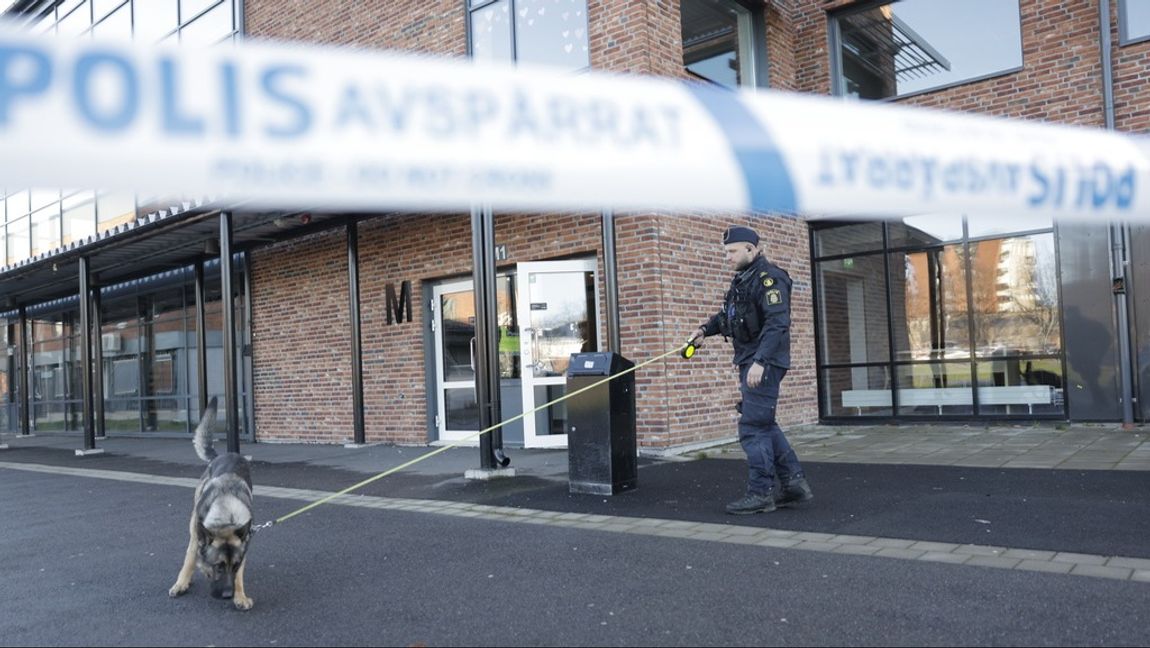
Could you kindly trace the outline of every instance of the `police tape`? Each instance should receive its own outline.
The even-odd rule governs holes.
[[[736,91],[651,77],[589,73],[580,75],[362,50],[249,43],[200,49],[41,37],[0,30],[0,176],[6,186],[83,186],[167,196],[212,196],[216,204],[271,209],[444,211],[485,203],[502,209],[541,210],[589,208],[758,211],[824,216],[885,217],[945,213],[1039,215],[1078,220],[1150,220],[1150,144],[1140,137],[1108,131],[767,91]]]

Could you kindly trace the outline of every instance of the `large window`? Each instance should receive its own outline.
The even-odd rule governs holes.
[[[196,45],[206,45],[233,41],[238,35],[237,18],[240,0],[65,0],[32,18],[28,26],[33,32],[55,34],[67,37],[175,42]],[[127,193],[98,192],[88,189],[30,189],[19,187],[0,188],[0,234],[5,240],[0,249],[0,266],[14,264],[134,220],[138,212],[147,212],[147,205],[156,200]]]
[[[682,0],[681,13],[684,66],[693,77],[730,88],[756,85],[755,22],[751,11],[735,0]]]
[[[1023,66],[1019,6],[1018,0],[964,0],[960,2],[943,2],[936,0],[897,0],[878,4],[870,3],[834,14],[831,22],[833,45],[834,93],[865,99],[897,97],[953,85],[1016,70]]]
[[[197,342],[193,270],[185,268],[157,276],[102,289],[100,323],[105,403],[105,424],[109,432],[188,433],[198,420],[199,382],[197,368]],[[224,400],[223,367],[223,304],[218,287],[219,264],[209,262],[205,269],[205,306],[208,394]],[[242,281],[238,281],[240,292],[235,303],[235,318],[240,331],[247,331]],[[237,382],[246,392],[248,385],[242,367],[237,367]],[[242,393],[239,403],[241,412],[246,409],[248,398]],[[241,365],[251,361],[247,356],[241,356]],[[242,265],[236,269],[246,272]]]
[[[48,11],[37,15],[32,25],[33,31],[71,36],[126,39],[134,39],[147,42],[174,41],[191,44],[211,44],[233,40],[238,35],[236,15],[241,0],[64,0]]]
[[[103,390],[105,430],[110,434],[188,434],[198,419],[199,390],[193,268],[188,267],[124,283],[101,287],[101,310],[93,315],[99,331],[99,356],[103,362],[96,372]],[[30,424],[38,432],[82,430],[82,373],[80,360],[78,299],[73,297],[28,306]],[[205,265],[205,306],[208,395],[220,398],[224,407],[223,304],[219,290],[219,264],[211,261]],[[6,344],[8,362],[0,364],[0,430],[11,432],[19,430],[21,354],[18,312],[4,312],[0,336]],[[250,436],[250,381],[244,379],[250,368],[250,355],[240,355],[236,384],[241,386],[239,405],[242,435]],[[247,321],[245,283],[240,279],[234,307],[238,331],[237,349],[245,348],[250,329]],[[241,277],[247,272],[246,263],[237,261],[237,270]]]
[[[1119,11],[1120,43],[1125,44],[1144,41],[1150,39],[1150,3],[1145,0],[1119,0]]]
[[[512,61],[553,66],[572,71],[584,70],[590,66],[587,9],[586,0],[469,0],[468,6],[471,52],[474,59],[488,61]]]
[[[812,234],[817,290],[819,376],[824,417],[1065,416],[1063,354],[1054,235],[1051,220],[986,218],[977,216],[929,215],[882,223],[817,224]]]

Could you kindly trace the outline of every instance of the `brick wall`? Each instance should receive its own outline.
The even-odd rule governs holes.
[[[1150,132],[1150,101],[1147,101],[1145,88],[1150,81],[1150,41],[1123,46],[1119,44],[1118,15],[1118,0],[1110,0],[1112,43],[1112,64],[1115,119],[1115,127],[1119,130],[1142,133]]]
[[[897,100],[912,105],[1090,126],[1104,125],[1099,48],[1098,8],[1094,2],[1066,2],[1062,0],[1020,0],[1023,67],[1021,71]],[[830,94],[827,10],[851,4],[847,2],[824,2],[793,0],[794,54],[796,77],[794,81],[783,77],[771,85],[820,94]],[[1150,71],[1146,56],[1150,43],[1117,48],[1117,23],[1114,17],[1115,67],[1115,84],[1122,87],[1123,114],[1120,118],[1124,128],[1143,129],[1150,125],[1150,113],[1143,102],[1141,110],[1133,108],[1141,82]],[[779,1],[773,4],[777,13],[785,17],[785,7],[792,3]],[[1112,13],[1117,11],[1117,0],[1112,0]]]
[[[807,225],[798,219],[707,214],[625,213],[617,215],[622,352],[638,362],[675,346],[717,306],[730,275],[717,242],[728,223],[747,223],[761,232],[766,254],[794,277],[793,369],[784,385],[779,417],[788,424],[817,421],[813,310]],[[351,437],[345,236],[341,230],[257,251],[252,267],[255,298],[257,434],[330,441]],[[470,273],[470,224],[467,216],[390,215],[362,222],[360,241],[367,438],[405,443],[425,443],[427,422],[422,321],[428,282]],[[1090,3],[1023,0],[1021,10],[1024,70],[900,100],[910,104],[1093,126],[1102,125],[1097,9]],[[413,2],[314,3],[280,0],[248,0],[247,29],[252,36],[326,43],[343,43],[463,56],[466,50],[465,12],[460,2]],[[671,357],[638,375],[640,444],[648,449],[681,446],[732,436],[737,390],[727,348],[716,338],[690,363]],[[654,0],[588,0],[591,65],[598,70],[683,77],[678,2]],[[824,94],[830,91],[827,11],[851,3],[808,0],[774,0],[764,3],[771,87]],[[496,221],[496,243],[508,245],[509,263],[598,254],[602,264],[598,215],[501,214]],[[1114,63],[1119,128],[1135,130],[1150,128],[1150,113],[1137,96],[1150,69],[1146,55],[1150,43],[1118,47],[1116,17]],[[411,280],[417,322],[386,326],[384,285]],[[297,376],[303,355],[309,376]]]
[[[330,442],[348,441],[352,435],[345,234],[339,230],[258,250],[253,256],[255,388],[257,437]],[[805,224],[791,219],[620,213],[616,218],[622,351],[637,363],[674,347],[716,308],[730,276],[718,242],[729,221],[756,226],[772,259],[787,268],[795,279],[794,369],[788,378],[779,415],[787,422],[814,421],[813,335]],[[404,215],[365,220],[359,232],[366,438],[418,445],[427,441],[427,397],[423,319],[430,282],[471,273],[469,217]],[[460,2],[323,4],[262,0],[246,2],[248,33],[257,37],[406,49],[462,55],[466,50],[463,9]],[[676,357],[645,369],[637,377],[640,445],[656,449],[732,437],[737,390],[728,348],[713,340],[706,353],[689,364]],[[683,77],[678,1],[589,1],[590,56],[594,69]],[[501,267],[520,261],[599,255],[600,291],[603,295],[599,215],[502,215],[496,218],[496,243],[507,246],[509,258]],[[385,285],[411,280],[416,322],[387,326]]]
[[[345,231],[340,229],[256,250],[252,259],[254,364],[257,437],[343,443],[352,437],[350,354]],[[793,250],[806,241],[805,226],[800,221],[771,218],[621,214],[617,218],[622,353],[638,363],[675,347],[717,308],[732,271],[725,267],[719,240],[727,222],[747,223],[761,231],[768,256],[792,273],[794,280],[794,367],[785,384],[779,417],[787,424],[816,418],[810,281],[806,256]],[[471,269],[469,216],[390,215],[364,220],[359,228],[366,435],[368,440],[415,444],[427,441],[427,380],[424,369],[424,319],[432,282],[468,276]],[[675,356],[643,370],[637,376],[640,444],[645,447],[666,448],[733,436],[733,405],[737,395],[729,348],[715,337],[703,353],[688,363]],[[508,257],[501,269],[521,261],[599,256],[601,294],[605,293],[601,267],[599,214],[504,214],[496,217],[496,244],[506,246]],[[415,321],[387,325],[386,285],[411,281]]]
[[[252,254],[253,340],[257,436],[262,439],[297,439],[328,442],[350,441],[352,431],[346,233],[341,229],[259,249]],[[364,372],[365,428],[367,440],[415,444],[427,441],[427,392],[424,365],[424,320],[430,295],[429,282],[469,276],[472,269],[470,216],[409,214],[378,217],[361,222],[359,236],[361,326]],[[598,214],[507,215],[496,217],[496,244],[507,246],[508,260],[497,265],[502,269],[523,261],[596,255],[601,236]],[[386,286],[393,283],[397,291],[404,280],[412,283],[413,321],[387,324]]]
[[[244,0],[246,37],[261,38],[321,44],[339,44],[461,56],[466,55],[465,16],[462,0],[361,0],[354,2],[316,2],[312,0]]]
[[[343,232],[311,236],[255,251],[252,256],[252,357],[256,435],[261,440],[289,439],[308,442],[334,442],[350,440],[352,432],[351,355],[346,246]]]

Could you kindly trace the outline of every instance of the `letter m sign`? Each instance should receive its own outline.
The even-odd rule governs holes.
[[[412,322],[412,294],[410,281],[403,281],[401,284],[400,294],[397,298],[394,283],[388,283],[386,286],[386,300],[387,324],[408,322]]]

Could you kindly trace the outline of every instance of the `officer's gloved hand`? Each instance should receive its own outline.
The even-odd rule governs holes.
[[[687,342],[697,348],[701,348],[705,339],[705,331],[700,327],[693,332],[692,336],[688,338]]]

